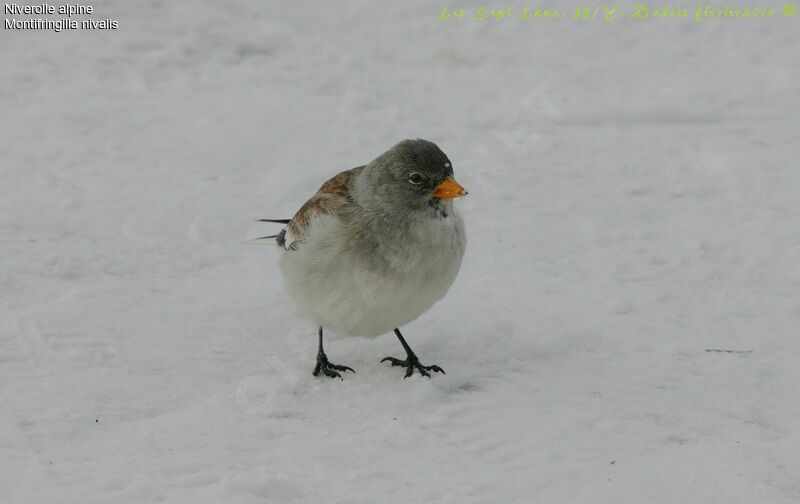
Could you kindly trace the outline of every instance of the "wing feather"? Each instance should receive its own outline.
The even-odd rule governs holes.
[[[347,204],[354,203],[351,194],[352,180],[364,169],[364,165],[341,172],[324,183],[317,193],[313,196],[300,208],[287,225],[288,236],[293,241],[285,248],[293,250],[303,241],[309,229],[310,224],[314,217],[321,215],[339,215]]]

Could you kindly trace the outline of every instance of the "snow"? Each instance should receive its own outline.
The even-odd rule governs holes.
[[[441,5],[422,2],[109,1],[95,5],[94,19],[119,19],[116,32],[1,32],[0,142],[0,503],[434,502],[441,503],[787,503],[799,501],[800,266],[798,145],[800,108],[797,18],[627,21],[437,21]],[[289,217],[331,174],[368,161],[402,138],[434,139],[448,154],[469,196],[459,201],[470,239],[463,267],[448,297],[403,332],[424,363],[442,365],[448,375],[408,378],[378,359],[403,353],[394,336],[328,340],[330,361],[354,367],[343,381],[313,378],[316,331],[296,313],[284,294],[275,250],[241,243],[277,229],[252,220]]]

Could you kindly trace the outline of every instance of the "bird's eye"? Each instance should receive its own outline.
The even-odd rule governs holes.
[[[414,185],[421,185],[424,179],[422,175],[418,173],[412,173],[409,177],[409,182]]]

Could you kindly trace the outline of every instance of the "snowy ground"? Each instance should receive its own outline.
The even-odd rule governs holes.
[[[447,503],[787,503],[800,501],[800,337],[800,167],[797,160],[800,119],[799,19],[624,22],[438,22],[439,4],[425,2],[113,1],[95,4],[95,19],[118,18],[117,32],[1,32],[0,143],[0,503],[440,502]],[[400,371],[377,360],[402,352],[394,337],[330,340],[330,359],[358,369],[343,381],[312,378],[316,332],[294,312],[283,292],[274,249],[241,244],[242,240],[275,230],[251,223],[257,217],[288,217],[330,174],[365,162],[406,136],[433,139],[448,153],[471,196],[460,202],[471,239],[460,276],[448,297],[404,332],[424,361],[443,365],[448,375],[402,380]]]

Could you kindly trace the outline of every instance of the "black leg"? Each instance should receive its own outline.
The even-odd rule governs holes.
[[[336,371],[350,371],[355,372],[351,367],[333,364],[329,362],[323,348],[323,328],[319,327],[319,338],[318,351],[316,361],[316,365],[313,371],[313,376],[318,376],[320,372],[321,372],[327,376],[333,378],[337,377],[342,378],[340,374]]]
[[[440,372],[446,374],[442,368],[437,365],[426,366],[422,365],[416,355],[407,343],[397,327],[393,330],[407,354],[407,358],[404,361],[393,357],[386,357],[381,360],[381,362],[387,361],[391,362],[392,366],[401,366],[407,368],[404,378],[407,378],[413,374],[414,368],[422,375],[430,378],[430,374],[428,371]]]

